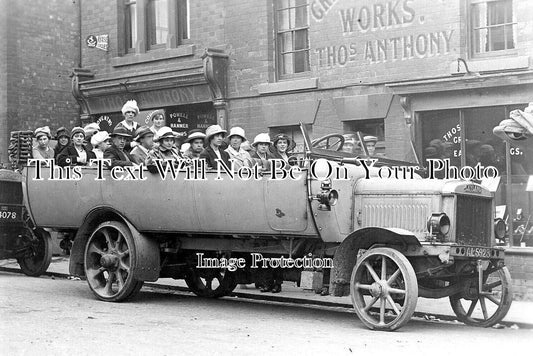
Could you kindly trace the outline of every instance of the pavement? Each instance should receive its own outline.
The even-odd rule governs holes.
[[[225,298],[239,298],[277,302],[303,304],[343,308],[352,308],[351,300],[349,296],[342,297],[324,296],[297,287],[295,283],[285,281],[283,285],[282,292],[278,294],[262,293],[251,285],[239,285],[231,296]],[[438,320],[458,322],[447,298],[433,299],[419,298],[414,316],[430,320]],[[501,323],[505,327],[533,329],[533,301],[519,301],[515,300],[506,316]],[[68,257],[59,256],[53,258],[46,275],[63,278],[69,278],[68,268]],[[154,288],[170,290],[189,291],[183,280],[176,280],[169,278],[162,278],[153,283],[145,283],[145,285]],[[0,271],[21,272],[16,260],[0,260]]]

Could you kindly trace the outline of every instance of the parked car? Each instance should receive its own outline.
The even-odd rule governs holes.
[[[182,166],[175,179],[168,174],[165,180],[153,170],[134,168],[112,179],[110,171],[101,172],[96,167],[79,168],[80,178],[50,180],[45,169],[42,179],[36,179],[36,165],[29,165],[24,170],[24,186],[28,209],[37,227],[76,232],[71,252],[70,274],[86,276],[89,287],[97,298],[107,301],[122,301],[132,297],[139,291],[144,281],[153,281],[163,277],[183,279],[195,294],[206,297],[218,297],[230,294],[237,284],[258,282],[261,266],[254,269],[251,261],[259,254],[265,258],[332,258],[333,266],[324,270],[329,277],[330,293],[335,296],[350,295],[357,315],[368,328],[382,330],[396,330],[410,320],[419,298],[448,298],[459,320],[471,325],[488,327],[501,321],[511,306],[510,275],[504,264],[504,250],[494,246],[493,197],[488,190],[472,182],[457,180],[426,180],[415,173],[406,179],[384,178],[381,169],[392,169],[391,160],[372,166],[338,147],[314,147],[307,131],[302,127],[305,150],[292,168],[299,178],[273,179],[270,173],[262,172],[258,179],[238,179],[227,172],[207,171],[204,179],[188,179],[186,173],[190,166]],[[282,269],[284,280],[299,281],[302,266]],[[244,261],[241,268],[227,268],[231,258]],[[200,256],[220,263],[201,267]],[[326,177],[329,170],[339,177]]]

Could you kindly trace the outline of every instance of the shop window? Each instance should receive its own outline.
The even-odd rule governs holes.
[[[516,45],[516,32],[517,24],[513,12],[513,4],[512,0],[473,0],[470,4],[470,24],[471,29],[470,33],[472,52],[474,56],[501,52],[514,49]]]
[[[300,73],[304,73],[310,71],[309,62],[309,41],[308,34],[309,30],[308,7],[308,0],[275,0],[276,51],[277,60],[276,64],[279,78],[281,79],[294,76]]]
[[[124,32],[124,53],[142,53],[147,50],[151,50],[163,48],[173,48],[189,37],[189,0],[124,0]]]

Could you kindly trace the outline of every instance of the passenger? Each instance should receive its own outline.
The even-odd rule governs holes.
[[[54,151],[49,145],[51,136],[49,126],[45,126],[35,129],[34,136],[37,142],[37,146],[32,150],[33,158],[38,159],[53,159],[55,155]]]
[[[80,127],[74,127],[71,133],[71,144],[70,144],[62,150],[58,156],[57,161],[58,165],[62,166],[77,165],[85,165],[89,164],[90,160],[96,158],[95,154],[91,151],[86,149],[83,144],[85,137],[84,130]]]
[[[292,141],[286,134],[279,134],[274,137],[271,153],[272,151],[272,158],[277,159],[282,159],[285,163],[284,167],[287,168],[289,165],[289,158],[287,152],[291,145]]]
[[[153,133],[155,135],[161,128],[165,127],[165,118],[163,110],[156,110],[152,112],[151,112],[148,117],[146,121],[146,125],[151,123],[150,129]]]
[[[189,148],[184,151],[183,155],[185,158],[194,159],[199,159],[200,155],[204,148],[203,146],[206,135],[199,129],[195,129],[190,131],[188,136],[184,145],[189,144]]]
[[[246,141],[245,132],[242,128],[238,127],[233,127],[230,131],[228,138],[229,138],[229,147],[225,151],[229,154],[230,158],[234,163],[234,169],[237,170],[243,166],[248,167],[252,167],[254,163],[252,157],[247,151],[242,148],[242,143]]]
[[[132,141],[133,136],[140,125],[134,121],[135,117],[139,114],[139,109],[135,100],[128,100],[123,106],[121,110],[123,115],[125,119],[117,124],[115,128],[124,128],[129,135],[129,137],[124,147],[124,151],[130,152],[137,143]]]
[[[263,171],[269,171],[271,167],[271,161],[272,157],[269,150],[271,144],[270,137],[268,133],[259,133],[254,139],[252,146],[257,150],[250,156],[255,160],[255,165],[259,165]]]
[[[69,145],[70,141],[70,135],[68,131],[65,127],[61,127],[56,131],[56,135],[55,138],[57,141],[57,143],[54,149],[54,156],[56,159],[59,154],[65,147]]]
[[[219,163],[216,159],[220,160],[229,168],[231,167],[229,154],[225,151],[221,149],[221,147],[224,138],[227,131],[223,129],[218,125],[212,125],[207,128],[206,133],[205,143],[207,147],[202,151],[200,155],[200,159],[205,159],[208,168],[217,169],[219,168]]]
[[[93,151],[97,159],[103,159],[105,150],[110,146],[110,137],[108,132],[106,131],[100,131],[93,135],[91,139],[91,144],[93,148],[92,152]]]
[[[376,151],[376,145],[378,140],[379,139],[375,136],[368,135],[363,137],[363,141],[367,149],[369,156],[375,156],[376,154],[375,149]]]
[[[154,144],[154,134],[152,130],[147,126],[142,126],[136,131],[136,135],[134,141],[140,143],[135,147],[134,147],[130,154],[134,162],[138,164],[145,164],[148,157],[149,151],[153,148]]]
[[[181,154],[177,148],[175,147],[176,135],[171,128],[165,126],[161,129],[158,132],[154,137],[154,141],[158,143],[157,147],[153,146],[155,147],[149,152],[146,162],[147,165],[153,165],[155,159],[168,160],[172,160],[175,165],[178,165],[182,158]]]
[[[104,152],[104,159],[111,159],[111,164],[107,167],[111,169],[116,166],[130,166],[134,165],[133,159],[128,152],[124,150],[126,144],[129,138],[131,140],[131,136],[129,132],[125,127],[117,125],[114,129],[111,135],[112,144]]]
[[[84,144],[88,151],[93,149],[93,145],[91,144],[91,140],[92,136],[100,131],[100,126],[96,123],[90,123],[83,128],[85,135],[85,137]]]

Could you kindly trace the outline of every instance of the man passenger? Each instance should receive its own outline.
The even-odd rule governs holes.
[[[129,153],[124,150],[126,144],[131,137],[128,131],[123,127],[117,125],[110,136],[112,140],[112,145],[105,150],[104,154],[104,158],[111,159],[111,164],[109,168],[117,166],[130,166],[134,165],[133,160]]]
[[[133,148],[130,154],[134,162],[138,164],[144,164],[148,156],[149,152],[154,146],[154,134],[150,127],[146,126],[141,126],[143,127],[138,128],[135,135],[134,142],[140,143]]]

